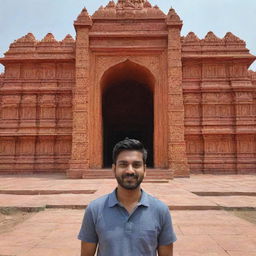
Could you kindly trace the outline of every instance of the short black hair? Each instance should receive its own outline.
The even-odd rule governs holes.
[[[135,139],[125,138],[124,140],[120,141],[114,146],[112,154],[113,163],[116,164],[116,161],[119,154],[123,151],[130,150],[128,151],[133,151],[133,150],[141,152],[143,155],[143,160],[144,164],[146,164],[147,158],[147,151],[144,146],[140,141]]]

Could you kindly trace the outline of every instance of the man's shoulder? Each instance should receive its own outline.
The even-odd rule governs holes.
[[[144,193],[146,193],[150,207],[156,208],[157,209],[161,211],[164,211],[168,209],[168,206],[162,201],[150,194],[144,191]]]
[[[104,206],[108,201],[109,196],[111,193],[107,194],[106,194],[97,198],[93,200],[89,203],[88,207],[92,209],[98,209],[104,207]]]

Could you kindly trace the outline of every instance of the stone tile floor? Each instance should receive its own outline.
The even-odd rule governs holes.
[[[256,176],[251,175],[225,176],[201,175],[194,175],[189,179],[175,179],[167,183],[143,183],[143,188],[148,192],[159,198],[170,206],[178,239],[174,247],[174,256],[256,256],[256,229],[254,224],[235,216],[231,212],[222,210],[222,206],[228,209],[239,208],[247,208],[256,209],[255,196],[238,195],[234,196],[226,196],[226,192],[235,192],[248,193],[256,192]],[[0,176],[0,207],[55,207],[55,209],[46,209],[35,214],[25,221],[15,226],[10,232],[0,234],[0,256],[52,256],[79,256],[80,242],[76,238],[84,212],[83,208],[92,200],[103,194],[110,192],[114,189],[116,184],[114,180],[67,180],[64,175],[31,175],[29,176]],[[42,195],[15,195],[7,194],[14,190],[21,192],[25,190],[44,190],[46,194]],[[198,196],[192,192],[222,192],[224,196]],[[96,190],[95,194],[72,194],[73,190]],[[48,191],[56,191],[60,192],[69,190],[70,194],[47,195]],[[80,209],[70,209],[75,207]]]

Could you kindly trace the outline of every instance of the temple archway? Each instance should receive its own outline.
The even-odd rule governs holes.
[[[154,167],[154,87],[155,79],[149,70],[142,66],[128,60],[110,68],[103,76],[101,84],[102,92],[102,117],[103,139],[103,167],[110,167],[112,163],[112,149],[115,144],[126,137],[138,139],[143,142],[149,153],[147,165],[150,167]]]

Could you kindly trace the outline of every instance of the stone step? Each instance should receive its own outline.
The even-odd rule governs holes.
[[[83,179],[114,179],[114,175],[111,169],[91,169],[83,172],[83,176],[82,174]],[[173,178],[173,172],[167,169],[148,169],[146,175],[145,180],[169,180]]]

